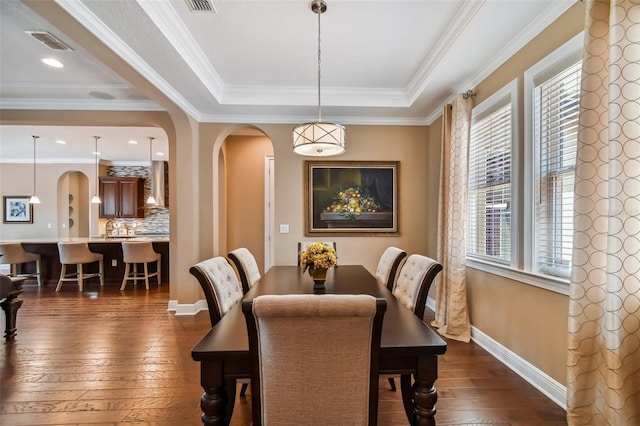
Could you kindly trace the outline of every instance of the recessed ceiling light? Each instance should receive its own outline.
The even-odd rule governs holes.
[[[114,98],[115,97],[107,93],[98,91],[91,91],[87,93],[94,98],[105,100],[113,100]]]
[[[63,140],[56,140],[56,143],[61,144],[67,144],[67,142]]]
[[[135,140],[129,140],[128,143],[131,144],[136,144],[139,143]]]
[[[61,62],[56,59],[52,58],[42,58],[42,62],[52,67],[57,68],[63,68],[64,66]]]

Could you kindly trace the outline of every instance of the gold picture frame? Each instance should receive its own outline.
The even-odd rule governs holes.
[[[323,235],[399,235],[398,219],[399,215],[399,162],[365,161],[304,161],[305,184],[304,189],[304,205],[305,232],[306,236]]]

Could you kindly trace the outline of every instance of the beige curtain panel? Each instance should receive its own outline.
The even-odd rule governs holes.
[[[435,318],[431,323],[444,337],[466,342],[470,341],[470,327],[468,311],[465,272],[467,225],[467,186],[468,152],[472,103],[471,98],[465,100],[460,93],[451,105],[445,106],[443,117],[441,167],[438,215],[439,219],[437,248],[438,252],[438,260],[443,264],[443,270],[437,282],[437,288]]]
[[[589,1],[587,8],[575,184],[573,261],[570,289],[568,352],[567,420],[569,425],[640,425],[640,2],[636,0]]]

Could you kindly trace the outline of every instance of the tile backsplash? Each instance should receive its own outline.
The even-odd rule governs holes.
[[[135,228],[138,235],[146,235],[169,234],[169,211],[168,207],[160,207],[145,204],[145,217],[133,219],[117,219],[116,221],[122,224],[126,224],[129,229]],[[144,201],[149,197],[151,185],[151,178],[150,167],[146,166],[107,166],[107,176],[134,177],[140,177],[145,179],[144,188]],[[169,178],[165,174],[165,180]]]

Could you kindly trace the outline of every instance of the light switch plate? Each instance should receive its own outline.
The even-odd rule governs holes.
[[[281,224],[279,225],[280,233],[283,234],[289,233],[289,225],[287,224]]]

